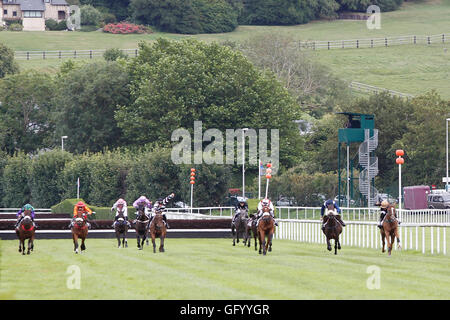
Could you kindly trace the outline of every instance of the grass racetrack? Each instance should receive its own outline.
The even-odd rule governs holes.
[[[32,299],[47,300],[70,299],[171,299],[179,300],[280,299],[450,299],[450,279],[448,269],[450,262],[449,256],[424,254],[412,251],[394,251],[391,258],[377,250],[348,247],[344,246],[337,256],[327,251],[324,245],[309,244],[285,240],[274,240],[273,251],[266,256],[259,255],[253,248],[245,248],[241,243],[234,248],[230,239],[166,239],[166,253],[153,253],[150,246],[141,251],[137,250],[134,238],[128,238],[129,248],[116,248],[116,239],[86,239],[87,250],[82,254],[74,255],[72,240],[36,240],[34,253],[23,256],[18,252],[18,241],[8,240],[0,241],[0,299]],[[80,272],[80,289],[69,289],[67,285],[73,275],[68,269],[71,265],[78,267]],[[379,268],[380,287],[369,289],[367,285],[373,275],[367,271],[371,265]]]

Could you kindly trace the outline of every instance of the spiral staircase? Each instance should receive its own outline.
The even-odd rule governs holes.
[[[362,170],[360,171],[359,180],[359,190],[362,195],[367,199],[369,207],[374,205],[378,198],[378,190],[371,185],[372,180],[378,173],[378,158],[370,154],[377,148],[378,144],[378,129],[372,129],[374,135],[370,136],[370,130],[366,128],[365,133],[365,138],[364,142],[360,144],[358,152],[359,158],[359,164]]]

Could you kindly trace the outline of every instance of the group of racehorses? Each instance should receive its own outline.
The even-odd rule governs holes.
[[[272,241],[275,230],[275,222],[269,211],[270,211],[270,207],[263,207],[259,223],[257,223],[257,216],[252,214],[248,216],[248,210],[239,209],[237,217],[231,227],[233,238],[233,246],[235,246],[236,242],[239,243],[239,237],[243,238],[244,245],[250,247],[252,235],[255,243],[255,250],[257,250],[257,239],[259,242],[259,254],[266,255],[267,251],[272,251]]]
[[[248,211],[240,209],[236,219],[231,227],[233,238],[233,246],[239,242],[239,237],[243,238],[244,246],[250,247],[251,237],[252,233],[255,241],[255,250],[257,250],[257,238],[259,241],[259,253],[266,255],[267,251],[272,251],[272,241],[275,229],[274,223],[274,219],[269,213],[269,208],[263,208],[263,213],[259,223],[257,225],[257,219],[255,215],[248,215]],[[391,255],[393,243],[396,237],[398,247],[401,248],[400,243],[400,239],[398,231],[398,222],[396,215],[395,207],[390,203],[386,209],[386,214],[381,225],[380,232],[382,243],[382,252],[385,253],[385,246],[387,247],[389,256]],[[327,209],[323,219],[324,224],[323,231],[326,237],[327,250],[332,251],[331,240],[334,240],[334,254],[337,254],[337,250],[341,248],[339,237],[342,232],[342,226],[337,217],[338,214],[336,209],[332,210]]]
[[[133,222],[137,240],[137,246],[140,251],[144,248],[144,243],[147,239],[147,246],[149,234],[152,240],[153,250],[156,254],[156,238],[160,238],[159,252],[164,252],[164,242],[167,232],[167,228],[161,213],[157,213],[151,221],[143,210],[139,210],[135,221]],[[35,237],[35,228],[32,219],[27,214],[15,230],[20,242],[18,251],[25,255],[25,242],[28,238],[28,246],[27,255],[33,250],[33,244]],[[79,253],[79,245],[78,241],[81,240],[80,248],[81,252],[87,249],[85,243],[88,233],[88,226],[86,218],[79,214],[75,219],[74,223],[71,229],[75,254]],[[118,247],[128,247],[126,238],[128,230],[128,223],[119,212],[119,216],[114,226],[115,233],[118,243]]]
[[[256,215],[248,215],[248,210],[239,210],[238,215],[231,227],[233,238],[233,246],[238,243],[240,237],[243,239],[244,245],[250,247],[252,234],[255,242],[255,250],[257,250],[257,238],[259,242],[259,254],[266,255],[267,251],[272,251],[272,241],[275,230],[275,222],[269,211],[269,207],[264,207],[258,224]],[[163,218],[162,214],[156,214],[151,221],[143,210],[139,210],[134,225],[136,233],[137,247],[142,250],[149,234],[152,240],[153,248],[153,252],[156,253],[156,238],[160,238],[160,243],[159,252],[164,252],[164,242],[167,232],[167,228]],[[398,232],[398,220],[396,219],[395,206],[389,205],[386,210],[386,214],[383,220],[380,232],[382,241],[382,252],[385,252],[385,244],[387,244],[388,254],[391,255],[393,243],[397,237],[397,246],[400,248],[400,238]],[[337,254],[337,250],[342,248],[339,239],[342,230],[342,226],[336,217],[337,211],[327,209],[324,218],[324,225],[323,232],[326,236],[327,248],[330,252],[332,249],[330,240],[334,239],[334,253]],[[20,241],[19,250],[25,256],[25,240],[28,240],[27,254],[33,251],[35,234],[35,228],[31,217],[25,216],[16,229],[16,233]],[[78,215],[72,228],[72,235],[75,253],[78,253],[78,240],[81,239],[81,251],[86,249],[85,241],[88,234],[88,227],[86,219]],[[128,229],[128,224],[124,217],[120,215],[114,227],[119,249],[122,246],[127,248],[127,242],[126,237]]]

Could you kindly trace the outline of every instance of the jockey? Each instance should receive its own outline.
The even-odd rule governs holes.
[[[165,223],[167,228],[171,228],[170,227],[167,221],[167,218],[164,212],[165,208],[165,206],[168,202],[174,198],[175,194],[173,193],[172,193],[163,199],[164,198],[158,198],[158,200],[156,201],[152,211],[152,214],[150,220],[150,225],[154,216],[157,212],[161,212],[162,216],[163,214],[163,219]]]
[[[342,220],[340,215],[341,211],[341,210],[338,205],[334,200],[328,199],[330,200],[325,201],[321,208],[321,215],[322,225],[322,229],[323,231],[325,227],[328,220],[329,219],[324,219],[324,217],[325,209],[332,210],[332,211],[336,209],[336,210],[339,214],[336,217],[340,224],[345,227],[346,226],[344,222]]]
[[[36,224],[34,223],[35,211],[34,207],[29,204],[26,204],[18,211],[17,216],[17,221],[15,225],[15,228],[17,228],[22,220],[25,216],[26,215],[30,215],[31,218],[35,227],[36,227]]]
[[[139,212],[140,209],[144,209],[144,212],[147,218],[150,218],[151,214],[150,215],[150,211],[152,208],[152,202],[145,197],[146,196],[141,196],[141,197],[134,201],[133,206],[136,210],[135,214],[137,219]]]
[[[242,197],[238,197],[238,202],[235,207],[235,212],[234,216],[232,220],[232,224],[234,224],[237,217],[240,211],[241,210],[248,211],[248,205],[246,199]]]
[[[75,220],[78,216],[79,212],[81,214],[83,219],[85,220],[88,227],[89,229],[91,226],[89,222],[87,222],[87,218],[89,214],[90,215],[94,212],[89,208],[88,208],[84,202],[80,201],[74,206],[73,213],[73,218],[69,226],[69,229],[73,227]]]
[[[269,207],[270,211],[269,212],[272,217],[273,219],[274,217],[275,225],[278,226],[274,216],[274,206],[272,202],[267,198],[263,198],[258,204],[257,209],[258,211],[256,215],[257,219],[257,227],[263,214],[263,208],[265,207]]]
[[[120,198],[114,204],[111,209],[111,211],[112,213],[115,209],[116,211],[116,212],[114,220],[112,227],[114,228],[115,224],[116,223],[118,219],[120,214],[122,214],[124,219],[127,223],[130,228],[130,225],[128,221],[128,217],[127,212],[128,212],[127,205],[126,201],[124,199]]]
[[[381,210],[379,221],[377,226],[381,229],[382,227],[382,223],[387,213],[387,209],[388,211],[389,207],[391,207],[389,202],[387,200],[383,200],[380,205],[380,212]],[[400,222],[396,217],[398,224],[400,224]]]

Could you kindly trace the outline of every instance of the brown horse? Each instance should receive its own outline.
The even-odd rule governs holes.
[[[163,219],[163,216],[161,212],[156,212],[155,216],[154,216],[150,225],[150,233],[152,241],[153,247],[153,252],[156,253],[156,244],[155,240],[157,236],[158,237],[160,238],[160,243],[159,252],[165,252],[164,247],[164,242],[166,235],[167,231],[165,223]]]
[[[118,248],[122,247],[120,246],[122,245],[124,247],[128,247],[126,237],[128,229],[128,224],[126,220],[124,219],[123,212],[119,212],[119,217],[115,223],[114,226],[116,236],[118,243]],[[122,241],[121,239],[122,236]]]
[[[25,240],[28,239],[28,245],[27,254],[30,254],[30,251],[33,251],[34,246],[35,230],[32,219],[29,215],[25,215],[21,222],[16,229],[16,233],[18,237],[20,242],[19,245],[19,252],[22,252],[23,255],[25,255]]]
[[[338,214],[336,210],[327,210],[324,216],[324,222],[325,226],[322,232],[325,234],[327,243],[327,248],[330,252],[332,250],[330,240],[333,239],[334,243],[335,254],[337,254],[337,250],[342,248],[339,239],[339,237],[342,231],[342,226],[337,217]]]
[[[257,228],[259,239],[260,248],[259,249],[259,254],[263,253],[263,255],[266,255],[267,251],[272,252],[272,242],[274,231],[275,222],[269,211],[270,211],[270,207],[264,207],[262,211],[263,211],[262,216],[259,221]],[[267,241],[265,240],[267,236]]]
[[[85,250],[86,249],[85,242],[88,232],[88,227],[86,219],[81,213],[78,213],[77,217],[73,226],[72,227],[72,234],[74,246],[74,250],[77,255],[78,253],[78,239],[81,239],[81,252]]]
[[[400,238],[398,232],[398,221],[396,217],[396,212],[395,207],[389,204],[387,208],[387,211],[382,223],[382,227],[380,231],[381,235],[382,243],[382,252],[385,253],[385,239],[386,239],[388,251],[388,255],[391,256],[392,246],[397,237],[397,244],[399,249],[401,249]]]
[[[250,248],[252,235],[253,235],[255,245],[255,251],[257,250],[257,246],[258,238],[257,229],[256,225],[257,221],[256,215],[252,214],[250,214],[250,216],[247,222],[246,227],[246,236],[245,236],[248,242],[247,241],[247,246]]]

